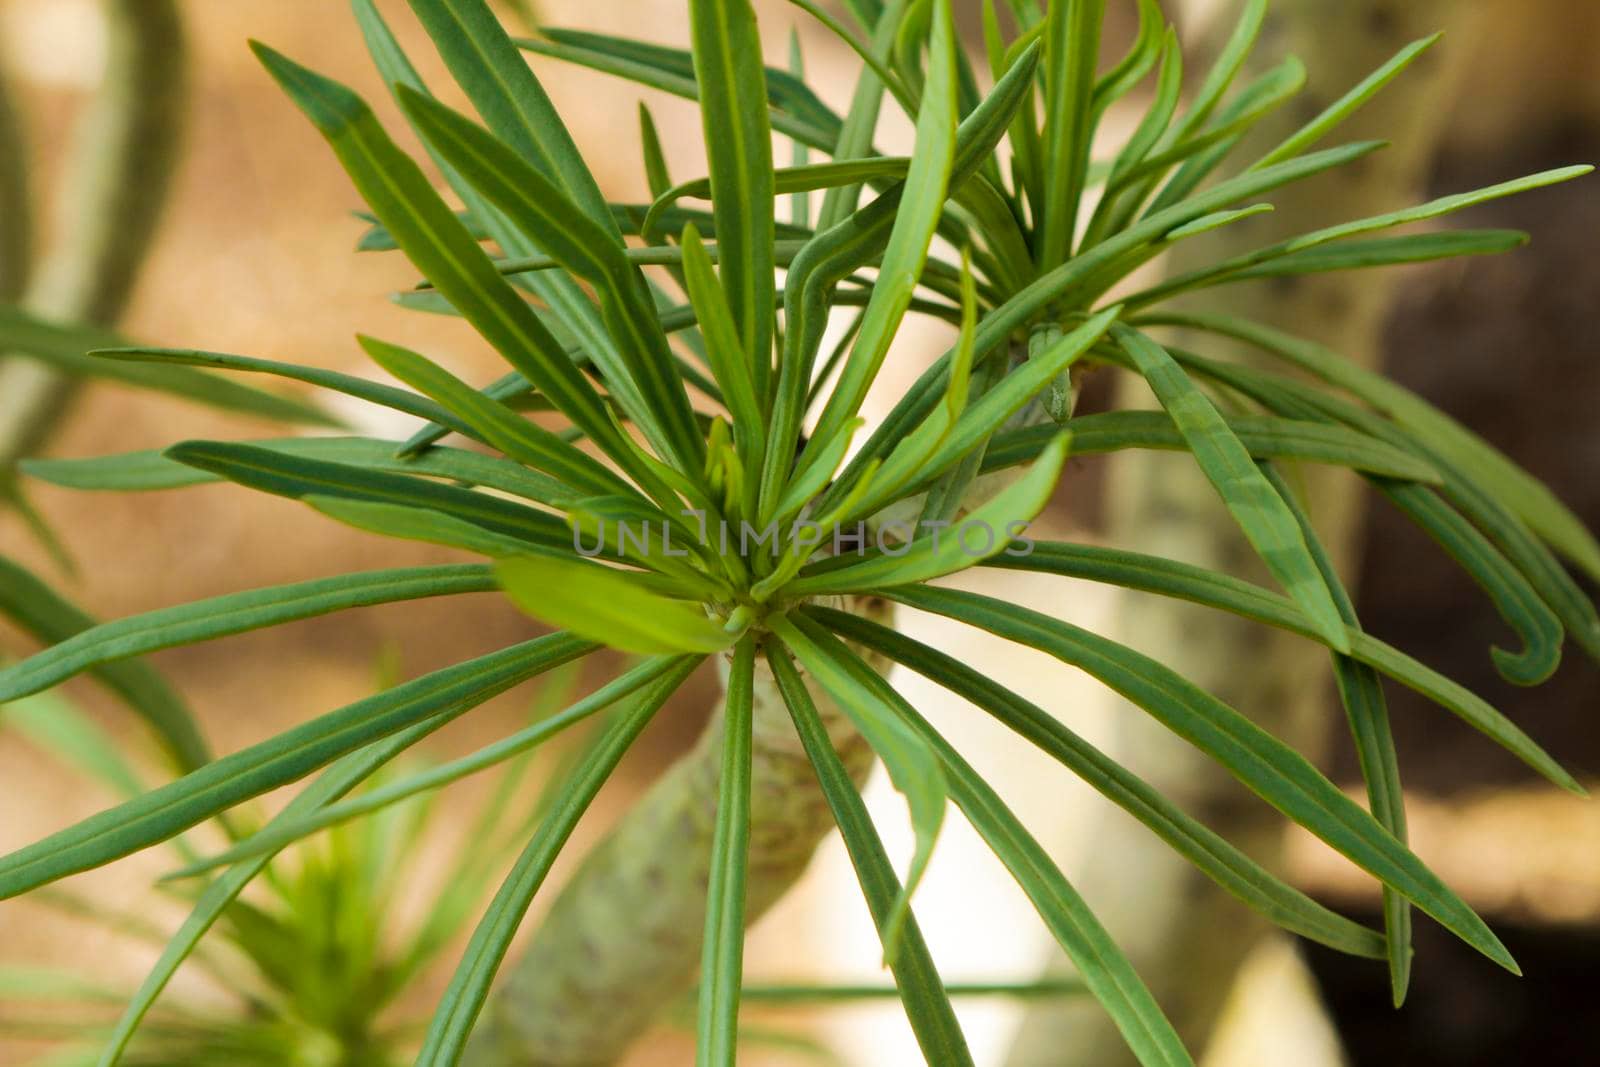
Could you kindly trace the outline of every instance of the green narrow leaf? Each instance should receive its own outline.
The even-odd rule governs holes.
[[[916,841],[915,851],[902,889],[882,927],[885,963],[892,965],[898,957],[900,936],[910,912],[910,901],[930,859],[944,817],[948,789],[937,758],[927,744],[914,733],[894,707],[859,681],[830,646],[837,642],[804,618],[792,616],[769,619],[768,626],[811,676],[827,691],[883,761],[894,785],[907,800]]]
[[[488,531],[471,523],[444,513],[418,507],[336,497],[309,495],[302,499],[309,506],[331,518],[357,529],[395,539],[411,540],[461,549],[495,559],[529,554],[530,548],[525,542]]]
[[[1218,145],[1215,138],[1201,140],[1210,119],[1247,60],[1262,26],[1268,6],[1267,0],[1247,0],[1228,40],[1224,43],[1185,112],[1175,123],[1165,122],[1159,139],[1144,152],[1146,158],[1153,154],[1166,158],[1168,165],[1188,159],[1192,163],[1166,186],[1152,207],[1152,212],[1161,210],[1195,190],[1201,177],[1215,167],[1237,141],[1239,134],[1228,136]],[[1118,233],[1136,217],[1167,168],[1147,168],[1147,173],[1132,185],[1131,194],[1120,197],[1099,231],[1103,233]],[[1250,111],[1250,98],[1242,93],[1231,110],[1235,119],[1241,111]],[[1197,150],[1213,143],[1209,152],[1197,160],[1178,146]]]
[[[1194,386],[1169,354],[1142,334],[1121,326],[1113,328],[1115,339],[1132,360],[1184,437],[1201,469],[1214,486],[1245,535],[1270,570],[1313,621],[1334,650],[1349,653],[1349,641],[1330,592],[1310,556],[1301,531],[1287,507],[1266,480],[1210,401]]]
[[[767,98],[766,77],[755,13],[748,0],[690,0],[689,11],[695,75],[700,91],[701,113],[709,164],[718,243],[727,250],[720,277],[758,396],[766,397],[770,388],[773,316],[775,307],[774,272],[771,249],[774,238],[774,197],[771,131],[766,110],[750,104]]]
[[[1230,156],[1244,138],[1263,118],[1279,109],[1303,89],[1307,75],[1303,62],[1291,55],[1255,79],[1226,104],[1199,132],[1163,153],[1158,146],[1159,159],[1169,162],[1182,161],[1182,166],[1162,187],[1146,210],[1147,217],[1156,214],[1192,195]]]
[[[1036,228],[1043,209],[1043,147],[1037,117],[1033,78],[1026,87],[1024,102],[1010,122],[1009,140],[1014,152],[1010,167],[1013,188],[1020,210],[1025,200],[1028,209],[1026,213]],[[1029,46],[1043,51],[1043,26],[1041,22],[1017,37],[1001,54],[999,63],[991,68],[997,82],[1009,72],[1023,49]]]
[[[1124,180],[1135,182],[1148,177],[1159,178],[1175,164],[1182,164],[1177,174],[1167,182],[1148,209],[1153,214],[1191,194],[1230,154],[1244,136],[1264,118],[1274,112],[1303,89],[1307,78],[1306,67],[1297,57],[1288,56],[1254,79],[1203,128],[1169,147],[1159,147],[1129,173]]]
[[[142,366],[92,358],[89,352],[126,346],[126,339],[111,331],[94,327],[51,322],[13,306],[0,304],[0,350],[39,360],[68,373],[89,378],[102,378],[144,389],[171,394],[218,409],[283,422],[332,427],[343,426],[340,421],[314,407],[294,399],[243,386],[219,377],[188,368]]]
[[[1349,657],[1334,654],[1335,678],[1367,788],[1369,808],[1376,820],[1404,844],[1408,839],[1402,784],[1386,701],[1377,671]],[[1384,886],[1383,893],[1386,956],[1395,1008],[1402,1006],[1408,988],[1412,958],[1412,927],[1410,905],[1393,887]],[[1269,464],[1262,464],[1262,471],[1292,511],[1306,536],[1307,543],[1335,598],[1344,622],[1353,628],[1359,626],[1355,608],[1316,532],[1305,509],[1300,506],[1285,478]]]
[[[1404,844],[1408,837],[1397,759],[1393,746],[1382,685],[1374,670],[1345,657],[1335,656],[1335,676],[1368,791],[1369,805],[1376,820]],[[1383,886],[1382,899],[1386,951],[1393,1007],[1402,1007],[1408,992],[1413,955],[1411,905],[1394,887]]]
[[[742,995],[744,1001],[786,1005],[830,1004],[898,998],[903,991],[894,984],[852,983],[823,984],[794,982],[764,983],[745,985]],[[949,982],[943,986],[949,997],[1004,997],[1020,999],[1050,998],[1082,995],[1088,991],[1083,984],[1075,979],[1047,978],[1029,982]],[[944,1062],[933,1056],[924,1052],[932,1062]]]
[[[1228,426],[1253,458],[1306,461],[1345,467],[1404,481],[1438,484],[1443,477],[1431,464],[1410,452],[1342,425],[1269,415],[1239,414],[1223,416]],[[1072,434],[1072,453],[1077,456],[1107,453],[1132,448],[1187,450],[1185,439],[1164,411],[1121,410],[1074,417],[1065,423],[1027,427],[998,433],[985,453],[983,471],[987,473],[1034,459],[1063,428]]]
[[[474,431],[437,404],[410,392],[342,373],[289,363],[216,352],[184,349],[133,347],[94,350],[90,355],[107,360],[168,365],[204,367],[233,371],[263,373],[291,380],[301,381],[344,394],[383,407],[447,425],[452,429],[469,436],[475,436]]]
[[[482,904],[483,889],[514,858],[517,851],[536,830],[576,778],[579,769],[605,739],[603,724],[596,724],[576,744],[569,744],[544,772],[544,780],[533,801],[499,841],[488,835],[494,826],[485,821],[483,835],[472,839],[483,842],[483,847],[472,850],[466,858],[471,866],[447,892],[438,899],[405,964],[411,974],[419,972],[445,948],[449,946]],[[520,776],[515,770],[503,776],[496,790],[509,801],[514,797],[515,781],[507,782]]]
[[[1220,763],[1244,785],[1357,864],[1396,889],[1478,951],[1515,974],[1518,968],[1507,950],[1485,923],[1419,860],[1301,756],[1231,708],[1152,659],[1067,623],[976,594],[925,587],[903,587],[884,591],[892,599],[976,625],[1049,654],[1096,677]]]
[[[1249,271],[1282,258],[1304,255],[1318,248],[1365,234],[1446,216],[1486,202],[1574,179],[1592,172],[1593,167],[1577,166],[1547,171],[1477,190],[1438,198],[1420,205],[1323,228],[1174,277],[1138,295],[1140,305],[1167,299],[1179,293],[1227,280],[1237,273]]]
[[[809,228],[811,220],[811,206],[809,192],[797,191],[791,196],[791,222],[796,226]],[[789,42],[789,72],[800,81],[805,79],[805,63],[798,30],[791,30]],[[802,139],[794,138],[791,142],[791,164],[794,169],[809,164],[810,148]]]
[[[575,280],[558,273],[517,280],[542,300],[557,324],[565,327],[581,347],[582,354],[601,352],[603,358],[614,362],[619,358],[593,303]],[[465,204],[469,229],[495,241],[508,256],[528,256],[542,251],[506,220],[503,215],[424,141],[443,177]],[[353,0],[353,7],[369,51],[396,101],[400,86],[425,94],[428,89],[370,0]]]
[[[1447,473],[1443,494],[1504,553],[1506,558],[1524,575],[1539,597],[1549,605],[1580,647],[1593,659],[1600,661],[1600,620],[1594,603],[1563,565],[1526,525],[1484,487],[1462,476],[1452,465],[1440,458],[1431,457]]]
[[[716,553],[710,542],[709,525],[698,528],[683,517],[668,516],[635,497],[587,497],[569,507],[566,519],[573,529],[573,546],[580,554],[624,559],[661,575],[684,590],[674,595],[692,598],[727,601],[733,599],[732,591],[716,574],[718,568],[737,560],[734,552]],[[571,559],[571,552],[557,554],[559,559]],[[675,536],[680,547],[672,547]],[[592,539],[593,548],[585,540]]]
[[[903,890],[861,798],[835,750],[808,690],[788,656],[779,650],[768,649],[768,660],[780,691],[848,851],[861,888],[887,952],[886,931]],[[914,915],[908,912],[894,959],[895,988],[884,992],[898,993],[926,1061],[952,1067],[970,1067],[972,1059],[944,986]],[[764,992],[745,986],[745,1000],[770,999]]]
[[[802,620],[846,673],[850,681],[890,711],[936,755],[948,779],[952,798],[1024,890],[1092,993],[1110,1015],[1141,1064],[1151,1067],[1192,1067],[1192,1060],[1145,986],[1083,900],[1039,844],[981,776],[893,688],[834,637],[808,620]]]
[[[1074,365],[1092,346],[1100,341],[1117,320],[1121,309],[1113,307],[1091,316],[1015,369],[1004,374],[995,385],[968,406],[934,455],[924,466],[924,478],[944,472],[974,452],[980,442],[988,439]]]
[[[1359,159],[1382,146],[1377,142],[1362,142],[1316,153],[1227,181],[1147,219],[1050,270],[984,316],[974,337],[975,365],[980,365],[1003,346],[1016,330],[1024,329],[1038,314],[1073,291],[1087,286],[1098,273],[1106,273],[1112,281],[1127,276],[1126,264],[1135,266],[1159,254],[1166,246],[1159,239],[1177,227],[1212,212]],[[842,479],[853,480],[867,463],[880,459],[938,403],[946,384],[952,354],[947,352],[934,362],[905,393],[847,466]],[[999,95],[999,86],[989,99]]]
[[[1600,617],[1593,602],[1551,552],[1522,522],[1485,487],[1409,433],[1376,415],[1319,393],[1323,414],[1400,447],[1409,448],[1427,459],[1442,475],[1441,495],[1487,538],[1522,575],[1539,599],[1548,605],[1575,640],[1593,659],[1600,660]]]
[[[382,252],[395,251],[400,248],[390,233],[370,212],[358,211],[354,215],[370,225],[357,241],[355,248],[356,252]],[[463,210],[456,213],[458,218],[476,240],[485,241],[493,239],[486,226],[470,211]],[[377,10],[371,6],[373,0],[351,0],[361,18],[360,12]],[[420,86],[420,82],[414,78],[402,79],[396,78],[396,84],[411,84]],[[384,73],[388,74],[388,68],[380,68]]]
[[[100,866],[165,839],[243,801],[300,778],[347,753],[423,721],[477,704],[544,671],[599,647],[567,634],[553,634],[437,671],[280,733],[271,739],[216,760],[175,781],[87,819],[0,859],[0,899],[10,898],[78,871]]]
[[[1093,112],[1098,118],[1114,103],[1123,98],[1147,76],[1161,58],[1165,42],[1172,29],[1167,22],[1158,0],[1137,0],[1139,24],[1134,42],[1121,61],[1096,82],[1093,101]]]
[[[571,489],[554,480],[501,457],[437,445],[413,456],[400,456],[401,442],[355,437],[315,437],[248,441],[243,444],[290,455],[374,469],[388,473],[415,474],[486,487],[548,505],[570,497]],[[20,467],[25,473],[54,485],[80,490],[125,492],[173,489],[221,481],[221,476],[166,458],[161,452],[152,450],[81,459],[27,460]]]
[[[492,261],[436,193],[415,163],[391,141],[367,105],[352,91],[297,64],[262,44],[251,44],[258,57],[329,142],[365,200],[395,238],[410,260],[503,356],[585,433],[644,485],[657,484],[638,458],[637,450],[613,422],[601,398],[530,307],[497,272]]]
[[[548,39],[517,39],[518,46],[528,52],[583,66],[696,102],[700,95],[690,52],[648,43],[572,30],[547,27],[542,30]],[[770,124],[775,131],[800,140],[812,148],[831,152],[837,143],[842,120],[822,103],[809,88],[768,67],[766,75]],[[668,58],[664,63],[657,58],[663,54]]]
[[[873,155],[872,140],[877,126],[886,86],[872,66],[863,66],[858,75],[848,111],[829,142],[819,146],[837,162]],[[871,52],[882,62],[891,58],[900,27],[905,23],[910,7],[910,0],[886,0],[879,8],[875,23],[871,25]],[[829,189],[823,199],[817,225],[818,233],[824,232],[844,222],[858,208],[861,185],[854,184]]]
[[[398,601],[495,590],[493,576],[484,565],[461,564],[372,571],[223,595],[95,625],[81,625],[69,633],[63,628],[54,637],[52,646],[19,663],[0,669],[0,703],[39,692],[81,673],[161,649],[200,642],[342,610]]]
[[[648,188],[653,199],[662,196],[672,185],[664,148],[652,113],[646,103],[641,100],[638,105],[642,156]],[[647,228],[641,226],[641,233],[649,232]]]
[[[1202,127],[1214,111],[1242,68],[1260,33],[1268,8],[1268,0],[1247,0],[1232,33],[1221,49],[1181,120],[1163,140],[1164,146],[1179,142]]]
[[[1261,325],[1224,316],[1162,314],[1141,319],[1154,324],[1189,326],[1242,340],[1295,365],[1369,403],[1428,444],[1431,449],[1463,469],[1473,471],[1482,484],[1549,543],[1594,577],[1600,579],[1600,545],[1584,525],[1548,488],[1483,439],[1406,388],[1359,367],[1323,346]]]
[[[750,831],[750,799],[752,764],[752,731],[755,640],[747,633],[734,649],[725,698],[722,761],[712,845],[698,1004],[696,1059],[698,1067],[732,1067],[736,1059],[739,1002],[742,983],[746,880]]]
[[[981,234],[984,247],[973,249],[967,244],[962,245],[988,281],[985,298],[996,302],[1006,293],[1013,292],[1025,286],[1033,278],[1032,257],[1028,242],[1013,206],[1001,191],[1001,184],[981,173],[953,194],[957,205],[972,217],[974,233]]]
[[[19,684],[18,680],[36,678],[34,665],[63,646],[90,640],[87,636],[99,629],[95,620],[24,567],[0,555],[0,613],[41,642],[54,646],[22,663],[0,668],[0,704],[48,688],[54,681]],[[150,665],[140,662],[115,663],[91,661],[54,680],[58,681],[86,669],[93,669],[96,680],[116,695],[149,724],[180,769],[189,770],[207,763],[212,757],[198,725],[181,698]]]
[[[799,193],[837,188],[869,181],[881,181],[905,178],[910,166],[910,157],[900,156],[887,157],[874,156],[774,169],[773,177],[774,194]],[[676,203],[684,198],[712,199],[711,178],[699,178],[673,185],[657,195],[640,227],[642,233],[655,234],[663,228],[665,219],[674,212],[683,212]],[[713,217],[706,229],[714,232],[716,224]]]
[[[436,1010],[416,1062],[417,1067],[451,1067],[458,1062],[467,1039],[486,998],[494,976],[527,909],[579,819],[629,747],[657,711],[687,677],[699,659],[689,659],[686,666],[670,672],[640,698],[634,707],[614,723],[573,776],[506,878],[474,932],[466,952]]]
[[[134,797],[146,789],[139,774],[114,742],[113,738],[71,702],[55,694],[36,694],[0,705],[0,728],[16,731],[38,748],[53,754],[67,764],[101,783],[123,798]]]
[[[1252,165],[1251,170],[1269,166],[1297,155],[1313,146],[1352,115],[1418,58],[1440,40],[1442,32],[1411,43],[1340,98]]]
[[[1189,367],[1272,408],[1298,416],[1335,420],[1414,451],[1428,459],[1446,477],[1441,491],[1476,527],[1464,526],[1440,498],[1410,492],[1407,503],[1426,519],[1438,537],[1459,540],[1457,560],[1491,596],[1513,627],[1523,629],[1528,646],[1559,643],[1559,631],[1550,633],[1547,606],[1593,658],[1600,659],[1600,623],[1594,605],[1544,544],[1493,494],[1491,482],[1467,478],[1456,465],[1416,435],[1353,404],[1289,379],[1233,364],[1220,364],[1186,353],[1181,357]],[[1559,654],[1559,649],[1551,647],[1526,657],[1528,666]],[[1403,488],[1377,481],[1380,491],[1391,495]]]
[[[528,557],[500,561],[495,572],[503,590],[522,611],[536,618],[573,629],[619,650],[647,654],[720,651],[733,645],[736,638],[698,604],[668,598],[649,591],[627,573],[576,559]]]
[[[116,1067],[144,1019],[179,968],[194,953],[204,935],[273,858],[271,852],[232,866],[208,884],[198,897],[192,910],[172,937],[118,1019],[96,1063],[96,1067]],[[268,830],[281,821],[291,821],[335,800],[369,777],[385,763],[449,721],[451,714],[426,720],[343,757],[297,794],[268,825]]]
[[[1142,822],[1191,863],[1240,900],[1281,927],[1346,953],[1375,958],[1384,955],[1384,937],[1332,912],[1269,873],[1221,837],[1193,819],[1142,780],[1071,731],[1056,718],[960,660],[857,615],[816,606],[807,610],[836,634],[888,656],[985,711],[1063,764],[1082,780]]]
[[[878,552],[864,558],[837,555],[805,569],[784,589],[788,595],[808,597],[927,581],[972,567],[1005,549],[1013,538],[1021,534],[1048,502],[1055,489],[1069,450],[1070,434],[1060,433],[1026,474],[946,531],[935,530],[928,537],[913,537],[914,530],[906,529],[905,543],[897,552],[881,547]],[[967,531],[978,529],[983,538],[974,549]],[[882,534],[892,529],[896,523],[878,527],[879,545],[883,546]]]
[[[1173,560],[1093,546],[1036,541],[1031,552],[1010,551],[992,559],[987,565],[1088,579],[1187,600],[1294,632],[1320,642],[1321,634],[1291,600],[1247,581]],[[1352,657],[1379,670],[1455,714],[1562,788],[1582,794],[1582,787],[1519,728],[1472,692],[1356,628],[1349,631]]]
[[[830,514],[833,497],[848,493],[859,498],[843,515],[844,522],[878,513],[878,501],[895,500],[905,485],[925,469],[929,460],[947,439],[966,407],[971,389],[970,373],[976,317],[976,297],[968,264],[964,257],[962,316],[954,366],[943,405],[936,409],[911,433],[901,440],[883,464],[854,484],[839,482],[817,502],[816,512]],[[825,366],[822,373],[825,378],[829,371]]]
[[[640,266],[665,266],[672,268],[680,266],[683,256],[682,249],[661,244],[621,249],[622,258],[629,264]],[[494,263],[501,274],[513,275],[554,270],[566,266],[563,262],[549,255],[498,259]],[[786,266],[804,245],[805,240],[783,240],[775,243],[774,250],[780,266]],[[722,249],[716,245],[707,245],[706,250],[713,263],[722,260]],[[694,225],[694,220],[690,213],[680,212],[684,226]],[[426,292],[431,286],[424,280],[412,292]],[[661,236],[652,232],[653,237]]]
[[[401,105],[423,137],[517,228],[579,277],[595,286],[601,297],[602,318],[621,355],[620,363],[611,361],[609,349],[590,353],[624,408],[649,436],[663,455],[677,459],[681,471],[698,471],[701,443],[681,379],[674,372],[666,335],[659,326],[645,280],[623,253],[621,239],[592,222],[546,178],[493,135],[428,96],[403,87],[397,91]]]
[[[1228,274],[1219,279],[1220,284],[1287,276],[1373,268],[1471,256],[1496,255],[1522,247],[1529,239],[1525,232],[1509,230],[1463,230],[1360,241],[1343,241],[1294,253]],[[1148,302],[1137,295],[1128,302],[1139,307]]]
[[[257,490],[298,500],[310,495],[333,496],[434,509],[543,548],[565,550],[572,540],[565,524],[555,515],[482,492],[445,485],[405,475],[372,470],[350,464],[313,459],[264,448],[218,442],[190,441],[166,449],[164,456]]]
[[[551,40],[630,60],[640,65],[688,79],[691,87],[695,87],[695,61],[691,50],[644,41],[563,28],[543,27],[540,31]],[[767,95],[775,126],[780,117],[794,116],[824,132],[827,139],[812,147],[825,148],[831,146],[841,124],[841,118],[822,101],[806,82],[782,69],[768,66],[764,73]],[[522,47],[530,49],[534,42],[520,41]]]
[[[263,854],[272,854],[318,830],[387,808],[399,802],[459,780],[514,757],[527,754],[552,737],[630,695],[669,672],[685,667],[683,657],[655,657],[634,667],[558,713],[540,717],[538,721],[464,757],[458,758],[409,776],[384,783],[345,800],[330,803],[291,819],[276,819],[266,827],[224,851],[191,864],[164,876],[167,881],[192,876],[221,865],[230,864]]]
[[[548,430],[476,390],[425,357],[406,348],[360,334],[357,341],[378,366],[436,401],[449,413],[512,460],[543,471],[583,494],[633,493],[633,489],[602,464]]]
[[[1082,243],[1085,248],[1096,245],[1137,207],[1115,210],[1127,189],[1130,172],[1145,160],[1169,126],[1178,105],[1183,83],[1183,54],[1174,29],[1167,28],[1162,51],[1158,82],[1154,96],[1138,126],[1119,152],[1106,179],[1106,188],[1085,232]]]
[[[1242,220],[1273,211],[1273,206],[1269,204],[1257,204],[1246,208],[1212,213],[1173,229],[1163,236],[1164,241],[1177,241],[1217,230]]]
[[[1540,684],[1555,672],[1560,663],[1563,633],[1561,622],[1530,584],[1481,532],[1431,490],[1416,485],[1386,485],[1379,481],[1379,490],[1444,549],[1489,597],[1502,619],[1514,630],[1525,646],[1520,652],[1511,652],[1496,646],[1489,649],[1499,675],[1515,685],[1531,686]]]
[[[811,411],[825,390],[831,385],[835,372],[848,352],[860,327],[864,312],[864,305],[853,316],[828,356],[814,374],[813,380],[807,388],[801,411],[805,413]]]
[[[492,131],[550,179],[594,222],[610,227],[610,212],[596,182],[541,84],[484,0],[408,0],[452,74]]]
[[[848,423],[823,447],[817,452],[815,460],[789,484],[774,510],[775,517],[781,522],[797,514],[821,492],[834,478],[857,432],[865,423],[864,419],[857,418]],[[825,513],[827,501],[823,501],[818,513]]]
[[[957,104],[952,17],[947,0],[934,0],[934,21],[930,45],[930,67],[918,119],[915,150],[881,266],[858,336],[812,434],[816,449],[821,449],[855,417],[905,314],[927,258],[929,247],[950,189],[956,153]],[[763,482],[762,495],[765,515],[777,501],[778,487]],[[809,457],[804,455],[799,464],[803,472]]]
[[[829,311],[828,291],[880,248],[894,224],[904,186],[894,187],[833,230],[820,233],[795,260],[786,279],[784,300],[786,328],[777,400],[773,408],[770,442],[762,477],[762,502],[779,499],[778,488],[788,472],[788,465],[777,457],[791,455],[797,439],[815,354],[821,345]],[[950,186],[959,188],[990,154],[1028,93],[1040,48],[1036,45],[1026,49],[993,90],[957,128],[956,157]],[[854,482],[868,462],[882,457],[882,447],[868,460],[851,460],[844,481]],[[941,381],[927,397],[930,409],[943,389]],[[832,303],[843,304],[851,294],[836,291]],[[926,408],[915,413],[918,420],[927,413]],[[900,432],[910,432],[909,423]]]
[[[682,232],[683,265],[687,291],[706,341],[708,362],[733,419],[733,431],[740,458],[747,470],[760,470],[767,432],[764,410],[764,395],[753,376],[732,315],[706,249],[692,224]],[[753,514],[754,510],[747,501],[746,514]]]
[[[1066,260],[1071,252],[1086,178],[1095,123],[1093,103],[1102,24],[1105,16],[1105,0],[1058,0],[1047,7],[1045,27],[1044,186],[1039,243],[1035,259],[1041,270]]]

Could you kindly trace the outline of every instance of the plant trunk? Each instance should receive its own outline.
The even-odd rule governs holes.
[[[1178,246],[1171,268],[1179,273],[1331,222],[1370,215],[1416,202],[1468,51],[1466,40],[1486,6],[1469,0],[1279,0],[1272,6],[1257,53],[1267,61],[1293,53],[1307,61],[1310,87],[1238,153],[1241,160],[1266,150],[1411,41],[1443,28],[1451,33],[1333,136],[1337,142],[1373,137],[1393,140],[1389,149],[1276,196],[1276,212]],[[1273,929],[1141,828],[1117,821],[1103,826],[1096,862],[1080,875],[1081,887],[1197,1055],[1205,1049],[1241,962]],[[1119,607],[1118,628],[1128,640],[1239,709],[1314,760],[1327,738],[1332,690],[1326,650],[1304,639],[1168,599],[1133,594]],[[1259,568],[1210,488],[1182,458],[1126,453],[1111,474],[1109,542],[1237,574]],[[1393,284],[1363,273],[1282,279],[1222,288],[1201,296],[1207,309],[1240,314],[1322,342],[1368,367],[1376,364]],[[1282,838],[1282,820],[1197,751],[1133,709],[1120,716],[1129,766],[1228,839],[1271,866]],[[1134,1062],[1109,1019],[1092,1005],[1030,1009],[1009,1062],[1011,1067],[1117,1067]],[[1346,471],[1307,466],[1292,472],[1303,485],[1320,534],[1342,573],[1351,575],[1361,514],[1360,481]]]

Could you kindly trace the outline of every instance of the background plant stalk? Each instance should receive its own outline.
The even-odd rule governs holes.
[[[0,273],[0,300],[17,300],[30,312],[54,320],[110,326],[124,311],[168,197],[177,162],[184,115],[186,68],[181,20],[173,0],[106,0],[107,57],[103,79],[78,127],[57,209],[56,245],[34,270],[26,261],[32,244],[26,224],[28,195],[22,168],[21,134],[15,122],[0,120],[0,150],[7,156],[0,190],[7,219],[1,248],[8,259]],[[0,361],[0,478],[7,478],[16,462],[42,447],[68,408],[79,383],[36,360],[10,354]]]

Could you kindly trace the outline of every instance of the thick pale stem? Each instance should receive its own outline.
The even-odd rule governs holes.
[[[106,325],[114,321],[125,307],[169,192],[183,117],[185,70],[182,26],[173,0],[108,0],[106,7],[108,54],[103,82],[82,119],[58,206],[57,243],[23,289],[23,306],[46,318]],[[12,354],[0,364],[0,473],[44,443],[71,401],[77,382],[34,360]]]
[[[502,981],[463,1061],[470,1067],[600,1067],[614,1062],[693,979],[700,956],[723,733],[720,712],[707,726],[693,750],[668,770],[585,860],[552,905],[527,950]],[[758,662],[754,709],[747,922],[756,920],[794,884],[833,825],[832,816],[770,672]],[[862,783],[873,765],[873,753],[835,704],[807,681],[822,717],[851,777]],[[886,620],[889,608],[878,600],[852,606]]]
[[[1306,92],[1238,153],[1241,160],[1270,147],[1411,41],[1444,28],[1450,35],[1336,134],[1337,142],[1372,137],[1392,140],[1392,147],[1314,182],[1275,194],[1276,212],[1180,246],[1172,268],[1179,273],[1317,226],[1389,210],[1416,201],[1468,49],[1467,40],[1485,5],[1453,0],[1277,0],[1256,50],[1263,65],[1295,53],[1305,61],[1312,79]],[[1197,1054],[1205,1047],[1239,964],[1270,927],[1189,867],[1142,828],[1109,822],[1080,886]],[[1314,756],[1327,736],[1330,692],[1327,652],[1308,641],[1158,597],[1129,596],[1118,612],[1118,628],[1128,641],[1215,693],[1294,746]],[[1220,509],[1214,492],[1182,457],[1128,454],[1120,458],[1111,478],[1111,543],[1235,573],[1252,574],[1253,555]],[[1369,366],[1377,362],[1381,326],[1391,302],[1392,280],[1359,272],[1246,284],[1205,294],[1205,308],[1241,314],[1320,341]],[[1270,862],[1281,839],[1281,821],[1202,755],[1146,717],[1133,712],[1119,717],[1130,767],[1247,852]],[[1010,1061],[1011,1067],[1116,1067],[1134,1062],[1103,1012],[1074,1006],[1030,1010]],[[1320,533],[1344,573],[1350,573],[1360,512],[1360,485],[1346,473],[1308,466],[1293,472],[1306,489]],[[1216,350],[1215,340],[1190,337],[1183,342],[1202,351]]]

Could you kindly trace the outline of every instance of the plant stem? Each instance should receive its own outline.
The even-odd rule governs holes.
[[[12,95],[8,77],[0,69],[0,301],[13,302],[23,292],[31,262],[34,236],[25,130]]]
[[[34,272],[7,262],[4,276],[18,285],[24,307],[50,319],[109,325],[125,308],[169,191],[182,127],[185,77],[183,36],[175,0],[106,0],[108,53],[103,81],[79,124],[58,210],[57,244]],[[20,354],[0,361],[0,473],[45,443],[72,401],[78,382]],[[25,177],[8,175],[0,184],[7,215],[27,199]],[[28,246],[28,230],[19,223],[9,223],[2,250],[9,258]],[[0,125],[0,145],[8,132]],[[13,149],[7,157],[21,159]]]

